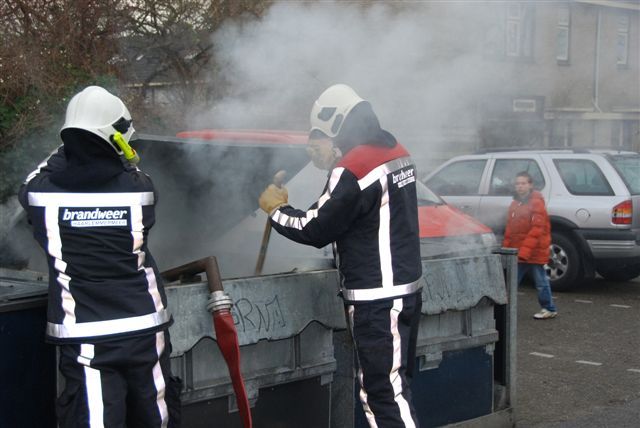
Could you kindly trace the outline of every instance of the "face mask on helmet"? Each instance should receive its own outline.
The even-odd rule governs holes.
[[[337,84],[330,87],[323,92],[314,103],[310,115],[311,131],[317,130],[331,138],[336,137],[339,133],[346,117],[355,106],[364,101],[351,87],[343,84]]]
[[[89,86],[74,96],[67,106],[65,122],[61,130],[73,128],[86,130],[100,137],[121,156],[123,153],[122,149],[112,141],[112,136],[117,132],[121,133],[124,140],[127,144],[134,132],[130,113],[122,101],[117,97],[101,87],[95,86]]]

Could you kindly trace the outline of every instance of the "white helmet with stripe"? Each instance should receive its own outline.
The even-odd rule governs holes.
[[[365,101],[350,87],[344,84],[335,84],[326,89],[318,98],[314,103],[310,114],[311,132],[317,130],[331,138],[337,137],[347,116],[355,106]]]
[[[131,116],[121,99],[99,86],[89,86],[74,96],[70,101],[66,110],[65,124],[61,127],[61,132],[67,129],[80,129],[88,131],[100,137],[105,141],[119,154],[123,154],[122,150],[110,139],[116,132],[120,132],[127,144],[134,132]]]

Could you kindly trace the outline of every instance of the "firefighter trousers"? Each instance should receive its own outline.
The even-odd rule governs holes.
[[[92,428],[96,427],[115,428],[170,428],[179,426],[180,410],[180,380],[171,376],[169,355],[171,351],[169,334],[166,330],[146,335],[92,344],[70,344],[60,345],[60,371],[64,377],[65,386],[57,401],[57,415],[60,428]]]
[[[360,397],[367,420],[371,427],[385,428],[418,427],[418,422],[413,405],[409,386],[415,365],[416,343],[422,303],[421,291],[410,295],[394,299],[350,304],[345,305],[356,354],[358,379],[361,387]]]

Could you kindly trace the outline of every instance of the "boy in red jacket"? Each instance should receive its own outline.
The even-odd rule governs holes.
[[[531,176],[526,172],[521,172],[516,175],[515,186],[515,194],[514,199],[509,208],[506,228],[504,238],[503,247],[518,248],[518,284],[528,272],[532,274],[538,294],[538,300],[542,310],[534,315],[534,319],[547,319],[554,318],[557,314],[557,310],[554,304],[548,279],[544,267],[549,258],[549,247],[551,243],[551,228],[543,197],[539,192],[534,190]]]

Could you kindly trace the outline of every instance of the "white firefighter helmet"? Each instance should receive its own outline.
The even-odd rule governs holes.
[[[329,137],[333,138],[338,135],[346,117],[355,106],[364,101],[352,88],[344,84],[335,84],[326,89],[318,98],[314,103],[310,115],[311,131],[316,130],[320,131]]]
[[[73,128],[86,130],[102,138],[119,154],[123,154],[122,150],[110,139],[116,132],[120,132],[124,140],[128,143],[134,131],[132,124],[131,115],[121,99],[99,86],[90,86],[73,96],[67,107],[65,122],[61,130]]]

